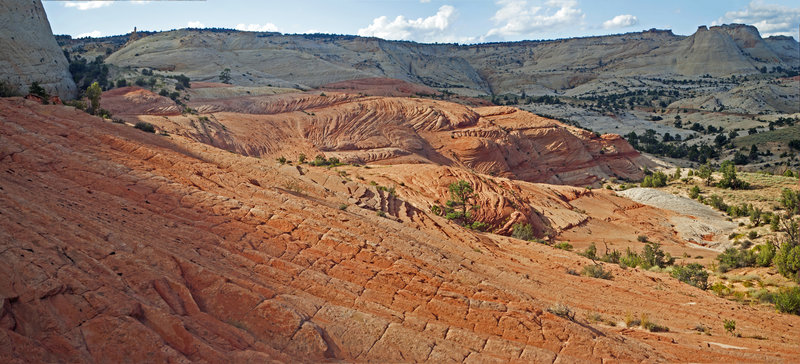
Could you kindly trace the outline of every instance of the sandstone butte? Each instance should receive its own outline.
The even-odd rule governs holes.
[[[641,205],[606,191],[582,186],[611,175],[635,177],[640,158],[619,137],[594,134],[509,108],[473,108],[439,101],[310,93],[192,102],[201,115],[176,114],[164,100],[150,100],[158,108],[144,109],[135,99],[153,95],[131,90],[103,97],[105,105],[130,122],[146,119],[170,135],[150,134],[61,105],[43,105],[17,97],[0,100],[0,361],[6,362],[415,362],[793,362],[800,356],[800,317],[728,301],[659,273],[604,265],[615,277],[607,281],[567,273],[595,263],[580,256],[545,245],[506,237],[509,222],[529,221],[537,234],[605,242],[616,248],[637,244],[636,234],[647,234],[673,252],[692,251],[670,224],[673,213]],[[468,180],[478,191],[479,217],[492,223],[493,234],[470,231],[431,213],[429,207],[447,199],[447,184],[458,179]],[[302,151],[312,159],[316,152],[370,165],[331,168],[277,164],[275,156],[293,158]],[[656,333],[609,323],[643,315],[670,329]],[[547,311],[555,303],[567,304],[576,314],[573,321]],[[722,320],[735,320],[739,338],[724,333]],[[700,325],[711,328],[710,336],[693,330]],[[574,183],[578,187],[537,182]],[[589,320],[596,313],[606,320]]]

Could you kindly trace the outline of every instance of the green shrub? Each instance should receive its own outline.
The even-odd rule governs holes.
[[[674,263],[674,260],[669,253],[665,253],[660,247],[661,245],[657,243],[648,242],[644,247],[641,254],[642,262],[642,267],[645,269],[649,269],[652,267],[658,267],[663,268]]]
[[[651,321],[646,321],[648,322],[642,322],[641,326],[651,332],[669,332],[669,328],[665,326],[663,326]]]
[[[755,266],[756,261],[756,257],[750,250],[733,248],[728,248],[716,258],[719,263],[719,271],[724,273],[732,269]]]
[[[33,81],[29,88],[29,94],[31,94],[39,97],[43,100],[45,104],[48,102],[49,96],[45,89],[38,84],[40,83]]]
[[[691,199],[697,199],[700,194],[700,188],[696,185],[690,189],[689,195]]]
[[[529,241],[536,237],[534,236],[533,229],[531,225],[526,223],[515,223],[512,228],[512,232],[511,236],[517,239]]]
[[[722,282],[717,282],[710,287],[713,292],[717,295],[722,297],[728,294],[730,294],[731,290],[727,285]]]
[[[704,290],[708,288],[708,273],[702,265],[697,263],[689,263],[691,264],[685,265],[674,266],[671,274],[674,278],[691,285]]]
[[[717,184],[718,187],[732,189],[745,189],[749,188],[749,184],[739,179],[738,180],[736,169],[734,163],[731,161],[724,161],[720,166],[720,171],[723,176],[721,180]]]
[[[618,264],[619,264],[621,256],[621,253],[615,249],[610,252],[606,251],[606,252],[600,259],[601,261],[609,263]]]
[[[594,278],[597,278],[609,280],[613,279],[613,275],[609,272],[604,270],[602,266],[598,264],[590,265],[584,267],[582,271],[582,275]]]
[[[597,249],[595,243],[591,243],[589,247],[587,247],[585,251],[577,254],[593,260],[598,259],[597,254]]]
[[[724,202],[723,198],[718,195],[715,194],[711,196],[710,195],[708,204],[716,209],[725,212],[729,211],[728,210],[728,205]]]
[[[153,125],[149,123],[145,122],[137,122],[134,127],[134,128],[147,132],[151,133],[155,133],[155,129]]]
[[[20,93],[16,86],[12,85],[12,84],[5,81],[0,80],[0,97],[9,97],[20,96]]]
[[[773,301],[780,312],[789,313],[797,315],[800,315],[800,287],[794,287],[789,289],[783,289],[773,297]]]
[[[788,241],[783,243],[773,259],[776,267],[781,274],[788,278],[796,281],[800,281],[800,245],[797,245]]]
[[[281,156],[276,159],[276,160],[279,164],[283,165],[287,163],[287,159],[283,156]]]
[[[641,187],[663,187],[667,185],[668,177],[666,174],[660,171],[658,171],[650,175],[645,177],[642,183],[641,182]]]
[[[735,332],[736,328],[736,322],[733,320],[727,320],[726,318],[723,322],[723,326],[726,332],[732,334]]]
[[[771,265],[773,260],[776,253],[776,248],[770,241],[765,244],[759,245],[754,248],[756,258],[755,265],[762,267],[767,267]]]
[[[557,303],[546,310],[553,314],[567,319],[573,321],[575,314],[570,307],[566,305],[561,303]]]
[[[633,268],[641,265],[642,261],[641,257],[636,253],[629,248],[626,249],[626,254],[621,257],[619,261],[620,266],[625,267],[629,267]]]
[[[781,206],[784,208],[789,216],[795,215],[799,213],[800,205],[800,193],[788,188],[784,188],[782,191],[780,201]]]
[[[562,243],[555,244],[554,247],[562,250],[571,251],[573,248],[573,246],[567,242],[560,242]]]
[[[469,227],[473,230],[481,231],[485,231],[489,229],[489,224],[484,222],[478,221],[474,221]]]

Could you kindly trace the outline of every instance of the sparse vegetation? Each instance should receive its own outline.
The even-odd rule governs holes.
[[[561,242],[556,244],[555,243],[554,247],[559,249],[568,251],[572,251],[573,247],[570,243],[566,242]]]
[[[42,99],[44,104],[48,103],[49,96],[45,89],[37,82],[35,81],[30,84],[28,93],[32,95],[34,95]]]
[[[145,122],[137,122],[134,126],[134,128],[150,133],[155,133],[155,129],[153,125],[149,123]]]
[[[708,273],[702,265],[697,263],[689,263],[691,264],[673,266],[671,276],[683,282],[704,290],[708,289]]]
[[[227,84],[231,84],[231,72],[230,68],[226,68],[220,72],[219,76],[220,82]]]
[[[585,266],[582,271],[582,275],[594,278],[604,279],[609,280],[613,279],[613,276],[611,272],[605,271],[601,264],[594,264]]]
[[[535,237],[532,226],[526,223],[517,223],[512,226],[512,232],[511,236],[517,239],[529,241],[533,240]]]
[[[565,318],[571,321],[574,321],[575,314],[573,310],[565,304],[561,303],[556,303],[556,304],[548,308],[547,311],[555,315],[560,317]]]
[[[102,90],[98,82],[94,82],[86,89],[85,94],[90,102],[90,113],[95,115],[99,113],[100,109],[100,101]]]
[[[20,96],[20,93],[16,86],[15,86],[10,83],[3,80],[0,80],[0,97],[9,97]]]
[[[734,335],[736,330],[736,321],[732,320],[724,319],[723,324],[723,326],[726,332],[732,335]]]

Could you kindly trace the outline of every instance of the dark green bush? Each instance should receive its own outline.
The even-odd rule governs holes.
[[[789,313],[797,315],[800,315],[800,287],[794,287],[790,289],[785,289],[776,294],[773,298],[773,302],[775,303],[776,307],[780,312]]]
[[[151,133],[155,133],[155,129],[153,125],[149,123],[145,122],[137,122],[134,127],[137,129],[147,132]]]
[[[41,87],[39,83],[34,81],[30,86],[29,89],[29,94],[31,94],[39,97],[46,103],[47,103],[49,96],[48,94],[43,87]]]
[[[752,251],[744,249],[729,248],[715,258],[719,261],[719,271],[724,273],[732,269],[755,266],[756,258]]]
[[[776,267],[781,274],[788,278],[796,281],[800,281],[800,245],[788,241],[783,243],[778,251],[777,251],[773,261]]]
[[[20,96],[20,93],[16,86],[13,85],[5,81],[0,81],[0,97],[9,97]]]
[[[708,273],[702,265],[697,263],[689,263],[691,264],[685,265],[674,266],[671,275],[675,278],[681,281],[701,289],[706,290],[708,287]]]
[[[689,194],[690,198],[695,199],[697,199],[701,192],[699,187],[695,185],[690,190]]]

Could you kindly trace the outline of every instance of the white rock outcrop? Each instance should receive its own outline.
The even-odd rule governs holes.
[[[52,95],[56,95],[64,99],[73,99],[77,93],[77,88],[69,71],[69,64],[54,37],[48,20],[40,0],[3,0],[0,4],[0,57],[0,80],[4,81],[15,87],[22,93],[26,93],[32,82],[38,82]]]

